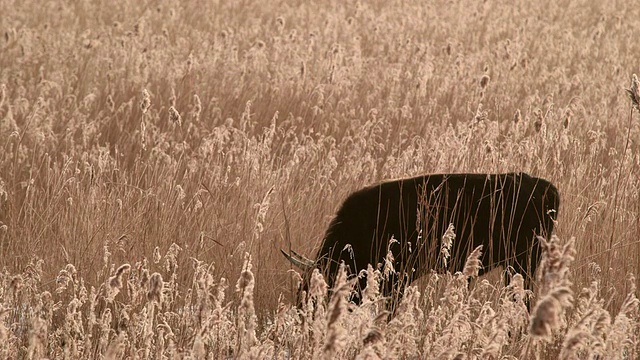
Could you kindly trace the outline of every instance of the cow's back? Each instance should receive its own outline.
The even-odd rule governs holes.
[[[339,262],[344,261],[354,274],[370,265],[382,264],[389,248],[395,257],[396,271],[407,273],[414,278],[431,269],[444,266],[440,253],[442,237],[450,224],[454,226],[456,236],[446,270],[460,271],[468,254],[479,245],[483,245],[483,264],[488,270],[492,265],[503,264],[517,265],[523,271],[536,267],[529,262],[537,262],[537,254],[532,261],[530,254],[537,249],[535,234],[550,233],[553,228],[553,224],[546,212],[553,206],[556,210],[559,203],[557,189],[547,181],[521,173],[503,174],[439,174],[389,181],[367,187],[353,193],[345,200],[332,221],[325,235],[325,240],[318,254],[318,266],[327,269],[330,276],[336,273]]]

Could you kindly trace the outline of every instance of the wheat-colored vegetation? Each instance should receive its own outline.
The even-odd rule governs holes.
[[[637,274],[640,269],[640,144],[639,85],[632,73],[640,73],[640,8],[632,1],[545,0],[541,1],[207,1],[80,1],[0,0],[0,358],[131,359],[321,358],[554,359],[634,359],[640,357]],[[426,173],[523,171],[554,181],[562,196],[556,237],[547,242],[535,295],[525,292],[521,275],[506,275],[507,283],[476,277],[478,252],[469,258],[464,273],[432,275],[410,286],[392,317],[386,312],[375,284],[385,274],[371,267],[364,305],[356,307],[345,300],[353,281],[342,275],[332,291],[318,273],[312,277],[308,299],[299,309],[294,306],[297,276],[278,252],[290,247],[312,257],[335,210],[350,191],[379,180]]]

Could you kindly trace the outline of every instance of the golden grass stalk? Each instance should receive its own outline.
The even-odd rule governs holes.
[[[479,81],[479,84],[482,90],[486,89],[490,81],[490,78],[488,74],[483,74]]]
[[[440,251],[440,259],[443,266],[446,270],[448,260],[450,257],[450,251],[453,245],[453,243],[456,237],[453,224],[449,224],[449,225],[442,237],[442,241]]]
[[[385,330],[386,340],[385,346],[393,357],[411,357],[419,354],[418,339],[413,335],[424,318],[424,314],[419,305],[421,293],[416,286],[411,285],[406,288],[403,296],[393,318],[390,321]]]
[[[383,311],[372,321],[372,325],[366,333],[365,337],[361,340],[365,348],[370,347],[375,347],[379,344],[383,344],[385,340],[384,331],[381,327],[376,325],[377,324],[382,323],[386,321],[389,313],[385,311]]]
[[[101,354],[105,352],[108,347],[110,343],[109,338],[110,340],[112,321],[112,313],[110,308],[106,308],[102,314],[98,322],[100,337],[99,336],[98,350],[97,352]]]
[[[48,342],[48,327],[45,321],[41,318],[35,317],[32,321],[32,327],[30,331],[28,352],[27,359],[42,359],[45,355]]]
[[[2,107],[7,97],[6,94],[6,86],[3,82],[1,85],[0,83],[0,110]]]
[[[10,333],[5,324],[7,323],[7,316],[9,313],[10,309],[5,307],[0,303],[0,353],[4,358],[8,358],[8,354],[10,353],[10,348],[7,342],[9,338]]]
[[[198,122],[200,119],[202,112],[202,103],[200,98],[198,94],[194,94],[193,99],[193,112],[192,116],[194,122]]]
[[[121,359],[124,354],[126,343],[126,333],[120,332],[116,338],[110,343],[104,356],[104,360],[114,360]]]
[[[462,273],[466,278],[477,277],[482,266],[481,258],[482,254],[482,250],[483,246],[481,245],[473,250],[469,255],[466,260]]]
[[[638,339],[637,334],[639,323],[638,319],[640,307],[640,301],[636,295],[636,282],[635,277],[631,273],[628,278],[629,289],[626,297],[612,323],[606,336],[605,349],[604,353],[613,358],[623,358],[627,356],[630,358],[635,358],[639,355],[638,350]]]
[[[639,112],[640,112],[640,80],[639,80],[637,75],[633,74],[632,76],[630,88],[626,90],[628,95],[632,102],[632,106]]]
[[[399,242],[392,236],[388,244],[387,248],[387,252],[385,256],[382,271],[382,273],[385,279],[388,280],[392,278],[392,275],[396,273],[396,269],[394,267],[394,260],[395,262],[394,256],[391,250],[391,246],[395,243]]]
[[[193,345],[192,352],[193,357],[198,360],[207,358],[206,357],[206,350],[204,342],[202,335],[198,333],[195,338]]]
[[[155,303],[159,306],[163,303],[163,292],[164,284],[163,279],[161,274],[156,272],[152,274],[149,280],[149,284],[147,294],[147,300]]]
[[[348,335],[341,324],[341,317],[347,312],[347,297],[351,292],[353,284],[353,280],[347,280],[347,273],[344,263],[341,263],[338,272],[328,310],[328,317],[327,321],[325,342],[323,348],[323,355],[324,359],[332,359],[339,355],[346,343],[346,338]]]
[[[251,350],[258,342],[256,335],[256,318],[255,314],[253,293],[255,284],[255,280],[252,270],[251,255],[246,252],[243,266],[243,270],[236,284],[236,291],[240,296],[241,301],[238,307],[237,324],[238,331],[237,346],[237,353],[239,357],[247,356]]]
[[[147,89],[143,89],[142,94],[142,99],[140,103],[140,108],[143,114],[146,114],[149,109],[151,105],[150,95]]]
[[[176,107],[171,106],[168,111],[169,113],[169,121],[173,124],[177,124],[178,126],[182,126],[182,117],[179,112],[174,108]]]
[[[129,264],[123,264],[118,268],[113,276],[108,279],[107,283],[106,292],[107,296],[106,297],[107,301],[111,302],[114,298],[120,291],[123,285],[123,277],[125,273],[128,273],[131,267]]]
[[[363,305],[372,302],[379,297],[380,293],[380,286],[381,272],[376,269],[375,271],[372,265],[368,263],[366,273],[366,286],[362,293],[363,300]]]
[[[571,306],[573,299],[573,293],[571,289],[566,287],[556,287],[543,297],[536,305],[531,316],[529,332],[534,338],[541,338],[550,341],[551,337],[553,331],[558,329],[564,325],[561,316],[565,309]]]
[[[566,335],[562,347],[559,358],[564,360],[567,359],[572,359],[577,357],[579,351],[587,347],[590,347],[590,352],[594,352],[592,347],[597,340],[588,330],[588,323],[592,317],[596,314],[595,310],[590,310]]]
[[[506,326],[506,330],[514,334],[520,334],[527,326],[529,322],[529,313],[527,305],[527,301],[531,301],[531,292],[524,289],[524,277],[520,274],[514,274],[511,279],[510,283],[504,288],[504,294],[500,297],[498,310],[502,318],[501,323]]]
[[[542,297],[535,306],[531,315],[529,333],[535,339],[551,340],[553,331],[557,330],[567,325],[562,317],[566,309],[573,307],[573,292],[570,287],[571,283],[567,277],[570,265],[574,259],[574,238],[562,246],[558,237],[554,235],[548,243],[544,238],[539,238],[543,253],[538,274]]]

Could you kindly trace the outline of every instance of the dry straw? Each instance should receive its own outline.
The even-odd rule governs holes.
[[[353,280],[347,280],[347,274],[344,262],[339,268],[329,306],[325,342],[323,348],[324,359],[332,359],[336,357],[341,357],[341,351],[346,343],[347,334],[341,323],[342,317],[347,310],[347,297],[351,291],[353,286]]]
[[[448,259],[450,258],[450,251],[453,245],[453,243],[456,237],[453,224],[449,224],[449,225],[442,237],[442,241],[440,251],[440,258],[442,265],[443,263],[443,268],[447,268]]]
[[[157,273],[153,273],[149,279],[149,285],[147,293],[147,299],[148,301],[156,303],[157,305],[161,305],[163,301],[163,290],[164,284],[163,279],[161,274],[156,272]]]
[[[481,245],[473,250],[468,256],[463,269],[462,273],[465,277],[469,278],[478,276],[479,272],[482,268],[482,264],[481,259],[483,246]]]
[[[639,80],[637,75],[633,73],[631,81],[631,85],[629,89],[627,89],[627,93],[629,96],[632,102],[632,106],[639,112],[640,112],[640,80]]]
[[[542,297],[535,306],[531,315],[529,331],[533,338],[550,341],[554,331],[566,326],[566,322],[563,317],[566,310],[573,306],[573,292],[570,287],[571,283],[567,277],[570,265],[573,261],[575,252],[573,238],[563,245],[555,235],[549,241],[539,237],[543,253],[537,280],[542,284],[540,293]]]
[[[538,2],[519,2],[519,6],[431,6],[428,2],[400,1],[386,7],[367,2],[297,2],[296,6],[260,6],[252,3],[244,12],[208,0],[175,8],[163,1],[150,8],[128,6],[134,2],[117,0],[110,6],[62,4],[53,17],[44,2],[24,0],[17,6],[2,6],[0,41],[0,326],[0,359],[42,358],[91,359],[363,358],[450,359],[639,359],[637,280],[625,279],[625,273],[638,273],[638,127],[633,121],[640,108],[640,86],[637,74],[626,78],[624,71],[638,66],[637,3],[628,0],[580,7],[580,21],[563,21],[566,6],[547,6],[542,19]],[[539,268],[536,297],[523,289],[523,277],[515,273],[506,287],[490,278],[473,279],[480,270],[480,249],[469,256],[461,274],[447,273],[456,247],[432,250],[436,271],[392,293],[405,296],[392,315],[384,312],[389,281],[412,269],[393,269],[406,253],[387,257],[383,264],[358,264],[368,274],[361,307],[350,304],[346,285],[329,290],[321,272],[305,273],[299,301],[279,301],[288,288],[286,267],[278,252],[285,234],[292,247],[310,253],[317,249],[336,206],[353,190],[381,180],[425,173],[502,172],[523,170],[553,180],[563,197],[557,232],[578,236],[575,255],[561,243],[547,246],[550,254]],[[595,261],[606,270],[595,276],[585,263]],[[262,197],[273,184],[283,196]],[[251,267],[242,261],[245,250],[252,254]],[[619,114],[629,107],[628,123]],[[407,233],[425,227],[409,225]],[[591,23],[598,34],[583,29]]]
[[[146,114],[149,109],[151,105],[150,95],[147,89],[143,89],[142,94],[142,99],[140,103],[140,108],[143,114]]]
[[[169,121],[173,124],[177,124],[178,126],[182,126],[182,118],[178,111],[174,108],[176,107],[171,106],[168,111],[169,113]]]
[[[236,285],[236,291],[239,295],[241,300],[238,308],[237,323],[238,331],[237,348],[236,350],[239,357],[247,356],[250,351],[258,342],[256,335],[257,320],[255,313],[253,292],[255,284],[255,279],[252,270],[251,257],[249,253],[245,253],[245,257],[244,261],[243,270]]]
[[[113,301],[114,297],[119,293],[123,286],[123,277],[125,273],[128,273],[131,267],[129,264],[123,264],[118,268],[113,276],[108,279],[106,289],[107,293],[107,297],[106,297],[108,301]]]

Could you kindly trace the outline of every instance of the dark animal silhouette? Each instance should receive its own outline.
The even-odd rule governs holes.
[[[384,182],[364,188],[351,194],[344,202],[327,229],[323,243],[314,261],[305,258],[295,252],[282,253],[292,262],[305,270],[300,290],[306,291],[313,267],[324,271],[332,287],[341,261],[347,265],[352,277],[371,264],[375,269],[383,263],[388,250],[393,254],[396,273],[384,283],[381,294],[399,300],[404,286],[430,270],[461,271],[468,255],[479,245],[483,245],[481,261],[484,267],[479,274],[499,265],[509,265],[524,276],[529,288],[540,257],[540,247],[537,236],[550,236],[557,216],[560,200],[557,188],[548,181],[522,173],[501,174],[448,174],[428,175]],[[440,258],[442,237],[450,224],[454,226],[455,237],[446,270]],[[366,286],[366,276],[360,276],[351,300],[357,303],[361,301],[360,291]]]

